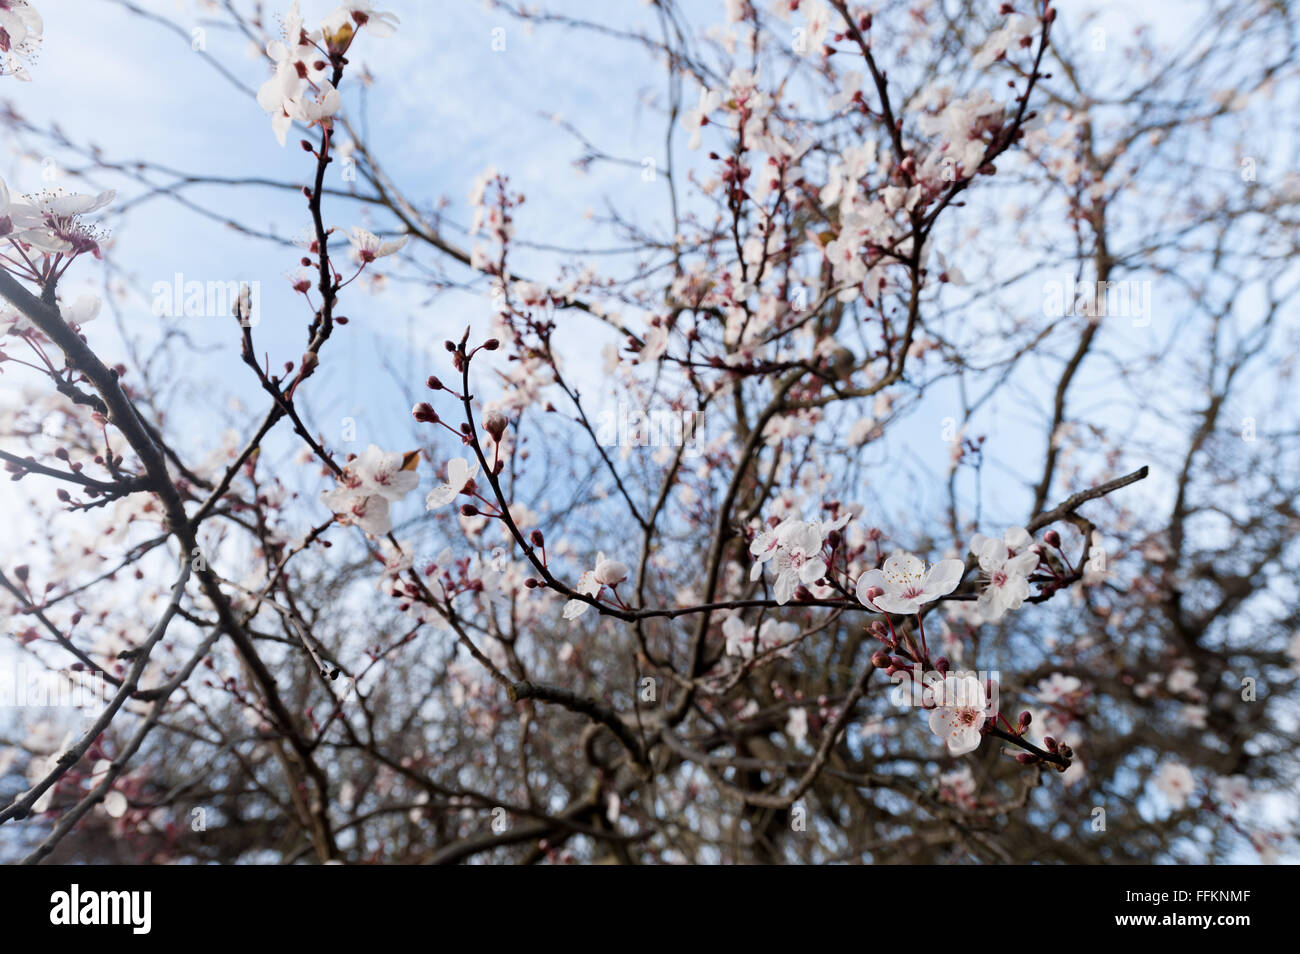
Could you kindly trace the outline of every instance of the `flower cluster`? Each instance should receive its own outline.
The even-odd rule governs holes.
[[[827,574],[827,564],[821,555],[829,534],[843,528],[851,517],[847,513],[832,521],[806,521],[790,518],[756,534],[749,548],[756,561],[751,570],[751,580],[757,580],[762,574],[764,565],[772,560],[776,573],[773,583],[774,596],[778,604],[784,605],[790,601],[799,585],[813,585]]]
[[[307,32],[296,0],[283,21],[283,39],[274,39],[267,44],[266,53],[274,67],[273,75],[259,89],[256,102],[271,116],[273,131],[281,145],[285,145],[287,132],[295,120],[309,127],[315,124],[326,125],[341,106],[340,94],[327,74],[331,62],[340,64],[358,29],[364,26],[376,37],[391,36],[398,21],[393,14],[374,10],[371,0],[348,0],[323,20],[317,31]]]
[[[401,500],[418,485],[418,453],[385,452],[371,444],[365,453],[349,462],[339,477],[336,487],[323,493],[322,500],[342,524],[358,526],[368,534],[382,535],[392,531],[390,504]]]
[[[726,655],[735,656],[747,661],[772,651],[779,655],[789,655],[793,641],[799,634],[798,624],[765,618],[757,627],[746,625],[740,617],[732,615],[724,620],[721,627],[725,640]]]

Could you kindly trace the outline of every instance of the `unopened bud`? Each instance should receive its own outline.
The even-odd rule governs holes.
[[[604,560],[595,567],[595,579],[601,584],[613,586],[624,581],[628,575],[628,568],[624,563],[614,560]]]
[[[507,425],[506,417],[497,411],[489,411],[484,418],[484,427],[495,441],[499,443]]]

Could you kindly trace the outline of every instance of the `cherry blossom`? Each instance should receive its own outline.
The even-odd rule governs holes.
[[[11,75],[22,81],[31,81],[27,65],[33,62],[43,38],[43,25],[42,18],[29,0],[5,0],[0,6],[0,76]]]
[[[964,572],[962,560],[952,559],[941,560],[927,570],[923,561],[911,553],[901,552],[889,555],[882,568],[868,570],[860,576],[856,585],[857,598],[865,605],[896,614],[910,614],[918,612],[920,607],[952,592],[958,585]],[[867,595],[874,587],[883,592],[872,600]]]
[[[400,21],[394,13],[375,10],[373,0],[343,0],[340,6],[324,18],[321,23],[321,30],[332,47],[346,48],[355,29],[365,28],[375,38],[387,38],[393,36]]]
[[[751,579],[756,580],[761,576],[764,564],[771,560],[776,571],[773,587],[774,598],[780,606],[789,602],[798,586],[813,584],[827,574],[827,565],[821,555],[825,540],[830,532],[842,528],[851,516],[846,514],[835,521],[827,523],[818,521],[808,522],[791,518],[783,521],[774,528],[757,533],[750,546],[750,552],[757,558],[751,570]]]
[[[628,567],[623,563],[615,560],[603,559],[598,561],[594,571],[595,580],[603,585],[615,586],[624,581],[628,575]]]
[[[348,233],[349,241],[356,256],[362,263],[368,263],[380,258],[393,254],[401,250],[407,243],[409,236],[403,235],[396,239],[384,241],[372,233],[360,227],[352,227]]]
[[[419,476],[416,470],[418,463],[418,453],[385,452],[372,443],[363,454],[350,464],[350,468],[361,481],[361,487],[368,492],[380,495],[393,502],[399,501],[419,484]]]
[[[273,65],[273,76],[259,87],[257,98],[258,105],[272,117],[273,132],[283,147],[292,121],[286,106],[299,96],[304,82],[315,83],[324,79],[325,73],[315,42],[319,34],[309,34],[304,31],[298,0],[294,0],[289,12],[283,19],[283,39],[273,39],[266,45],[266,53]]]
[[[90,295],[80,295],[71,304],[63,306],[60,310],[62,317],[70,324],[83,325],[94,319],[98,315],[102,302],[98,296]]]
[[[809,725],[807,709],[803,707],[795,707],[790,710],[785,728],[785,732],[796,745],[802,746],[807,740]]]
[[[1040,701],[1047,705],[1059,703],[1070,699],[1082,690],[1082,683],[1077,677],[1056,672],[1052,674],[1047,678],[1039,682],[1036,688],[1036,693]]]
[[[737,656],[745,660],[753,659],[756,654],[763,654],[780,648],[791,642],[799,633],[798,624],[765,618],[756,630],[753,626],[747,626],[739,616],[732,615],[726,618],[721,627],[725,642],[726,655]]]
[[[1244,806],[1251,798],[1251,790],[1249,778],[1239,775],[1216,777],[1212,785],[1214,797],[1218,802],[1232,810],[1237,810]]]
[[[321,494],[322,500],[342,524],[358,526],[370,535],[383,535],[393,530],[389,503],[399,501],[419,483],[415,469],[419,459],[417,454],[386,453],[372,444],[363,455],[350,463],[339,478],[336,487]]]
[[[702,88],[700,92],[699,101],[696,107],[683,111],[680,122],[691,134],[687,147],[694,150],[699,148],[702,142],[702,129],[708,122],[709,115],[720,106],[722,98],[721,92]]]
[[[586,571],[580,576],[579,583],[575,588],[576,592],[594,598],[598,597],[605,585],[615,586],[627,577],[627,569],[625,565],[617,561],[607,559],[602,551],[597,557],[594,569]],[[565,603],[563,610],[563,618],[571,621],[583,615],[591,606],[587,601],[571,599]]]
[[[57,188],[10,201],[8,211],[11,231],[7,238],[46,253],[75,256],[89,251],[98,259],[100,237],[95,228],[83,221],[82,217],[104,209],[114,198],[116,193],[110,189],[93,196],[73,193]]]
[[[1186,806],[1188,800],[1195,790],[1196,784],[1194,775],[1184,763],[1171,761],[1161,765],[1155,776],[1154,785],[1164,796],[1174,810],[1180,810]]]
[[[1006,531],[1003,539],[987,538],[977,534],[972,540],[971,549],[978,557],[983,576],[984,587],[977,605],[985,620],[991,622],[999,621],[1008,610],[1019,609],[1030,592],[1028,576],[1039,563],[1039,554],[1031,548],[1032,538],[1023,528],[1014,527]]]
[[[449,460],[446,467],[447,481],[432,490],[426,497],[426,510],[437,509],[453,501],[470,483],[478,473],[478,463],[457,457]]]
[[[960,755],[973,751],[979,747],[985,722],[991,715],[983,683],[976,676],[951,674],[946,676],[941,684],[926,689],[937,706],[929,714],[929,728],[944,741],[951,755]]]

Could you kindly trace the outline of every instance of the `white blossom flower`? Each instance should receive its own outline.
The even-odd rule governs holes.
[[[817,521],[807,522],[794,518],[788,518],[773,528],[758,532],[750,546],[750,552],[757,558],[750,575],[751,580],[757,580],[762,574],[763,564],[775,559],[774,597],[781,606],[789,601],[800,584],[811,585],[826,575],[827,567],[821,553],[826,538],[831,531],[840,529],[850,520],[851,514],[847,512],[835,521]]]
[[[923,561],[908,552],[892,553],[885,561],[882,569],[871,569],[861,575],[857,583],[857,597],[863,604],[886,612],[904,615],[918,612],[921,605],[931,602],[953,591],[960,582],[964,569],[962,560],[950,559],[940,561],[927,570]],[[884,592],[874,600],[867,599],[867,592],[874,587]]]
[[[973,751],[979,747],[984,723],[990,715],[985,687],[979,679],[971,675],[947,675],[942,684],[926,689],[937,705],[929,714],[929,728],[946,743],[950,755],[960,755]]]
[[[395,547],[389,540],[385,539],[381,542],[381,552],[384,564],[384,569],[376,587],[382,591],[391,589],[398,581],[406,571],[412,568],[414,561],[414,553],[413,546],[410,540],[401,540]],[[436,586],[438,581],[432,581]]]
[[[762,654],[783,647],[798,635],[799,629],[797,624],[770,619],[766,619],[761,623],[756,632],[754,627],[746,625],[740,617],[733,615],[724,620],[721,628],[726,641],[725,646],[726,654],[748,660],[755,657],[757,644],[757,654]],[[777,655],[788,655],[788,651],[779,651]]]
[[[101,299],[93,295],[82,295],[69,305],[64,305],[60,310],[61,315],[68,324],[83,325],[96,318],[102,304]]]
[[[813,584],[827,573],[827,565],[820,555],[824,539],[817,525],[796,521],[788,527],[775,558],[776,577],[773,585],[776,602],[783,605],[790,600],[799,584]]]
[[[393,254],[402,249],[407,243],[409,236],[403,235],[396,239],[385,241],[365,229],[358,227],[351,227],[348,235],[349,241],[356,255],[361,262],[368,263],[380,258]]]
[[[1207,728],[1208,708],[1200,705],[1183,705],[1180,714],[1183,722],[1188,728],[1202,729]]]
[[[125,815],[129,807],[129,802],[125,795],[121,792],[117,790],[111,790],[105,797],[102,804],[103,809],[108,816],[112,818],[120,818]]]
[[[985,585],[978,602],[980,612],[985,620],[991,622],[999,620],[1008,610],[1020,608],[1030,591],[1028,577],[1039,562],[1039,555],[1032,548],[1032,538],[1024,528],[1014,527],[1007,530],[1002,539],[987,538],[977,533],[971,543],[972,552],[977,553]]]
[[[394,13],[374,9],[373,0],[344,0],[339,7],[322,20],[321,27],[323,34],[332,46],[346,47],[356,29],[364,28],[376,38],[392,37],[400,20]]]
[[[344,525],[357,525],[368,534],[380,536],[393,530],[388,499],[380,495],[359,493],[355,488],[341,482],[337,487],[322,494],[322,500]]]
[[[1174,810],[1182,809],[1195,789],[1195,778],[1190,769],[1179,761],[1163,763],[1156,775],[1154,783],[1157,789],[1162,792]]]
[[[343,525],[358,525],[368,534],[380,536],[391,531],[390,501],[400,501],[419,481],[414,469],[418,461],[418,454],[385,453],[372,444],[365,453],[347,466],[333,489],[322,493],[322,500]]]
[[[1082,682],[1076,677],[1056,672],[1038,683],[1036,691],[1039,701],[1046,705],[1057,703],[1067,699],[1082,689]]]
[[[399,501],[419,484],[419,476],[416,470],[418,463],[418,453],[385,452],[372,443],[365,452],[350,465],[351,470],[360,478],[362,487],[368,491],[384,497],[391,501]]]
[[[273,39],[266,45],[266,53],[274,66],[273,75],[258,89],[257,100],[260,107],[272,117],[273,131],[282,147],[292,120],[287,108],[288,104],[300,96],[305,83],[315,83],[324,79],[324,69],[314,66],[321,58],[313,42],[320,34],[304,34],[298,0],[294,0],[289,12],[283,19],[283,40]]]
[[[1167,677],[1166,684],[1169,691],[1174,694],[1179,695],[1187,693],[1196,688],[1197,684],[1197,674],[1191,669],[1179,664]]]
[[[289,117],[300,122],[309,127],[336,114],[342,105],[340,94],[328,80],[320,79],[314,87],[306,87],[297,94],[286,99],[283,105],[283,111]],[[279,133],[282,146],[284,133]]]
[[[806,741],[808,732],[808,719],[807,710],[802,707],[790,709],[785,732],[796,745],[801,745]]]
[[[578,593],[595,598],[599,595],[603,586],[602,582],[597,578],[599,569],[602,565],[613,562],[606,559],[602,551],[597,557],[596,564],[597,569],[585,571],[580,577],[578,585],[575,589]],[[585,601],[576,599],[569,599],[563,609],[563,618],[571,621],[582,615],[590,608],[590,604]]]
[[[1038,22],[1035,18],[1019,14],[1012,14],[1008,19],[1006,26],[992,33],[972,61],[975,68],[982,69],[1017,47],[1022,39],[1032,36],[1038,28]]]
[[[426,499],[426,510],[433,510],[444,506],[452,501],[478,473],[478,464],[463,458],[452,458],[447,465],[447,482],[437,487],[429,493]]]
[[[667,328],[661,325],[649,327],[644,337],[644,344],[638,355],[638,362],[648,362],[657,360],[666,353],[669,342],[669,333]]]
[[[94,227],[84,222],[82,217],[101,210],[109,204],[115,196],[115,191],[109,190],[94,196],[67,192],[59,187],[10,201],[8,213],[11,231],[8,237],[46,253],[77,255],[88,251],[99,257],[100,234]]]
[[[1224,806],[1234,810],[1244,806],[1251,796],[1249,779],[1240,775],[1216,777],[1213,782],[1213,790],[1215,799]]]
[[[698,149],[702,142],[702,127],[708,123],[709,114],[716,110],[721,103],[722,95],[720,91],[714,91],[707,88],[701,88],[698,107],[684,111],[681,118],[681,124],[692,133],[688,143],[688,148],[692,150]]]
[[[43,37],[43,20],[28,0],[5,0],[0,6],[0,75],[12,75],[20,81],[31,81],[26,65],[34,59]]]

